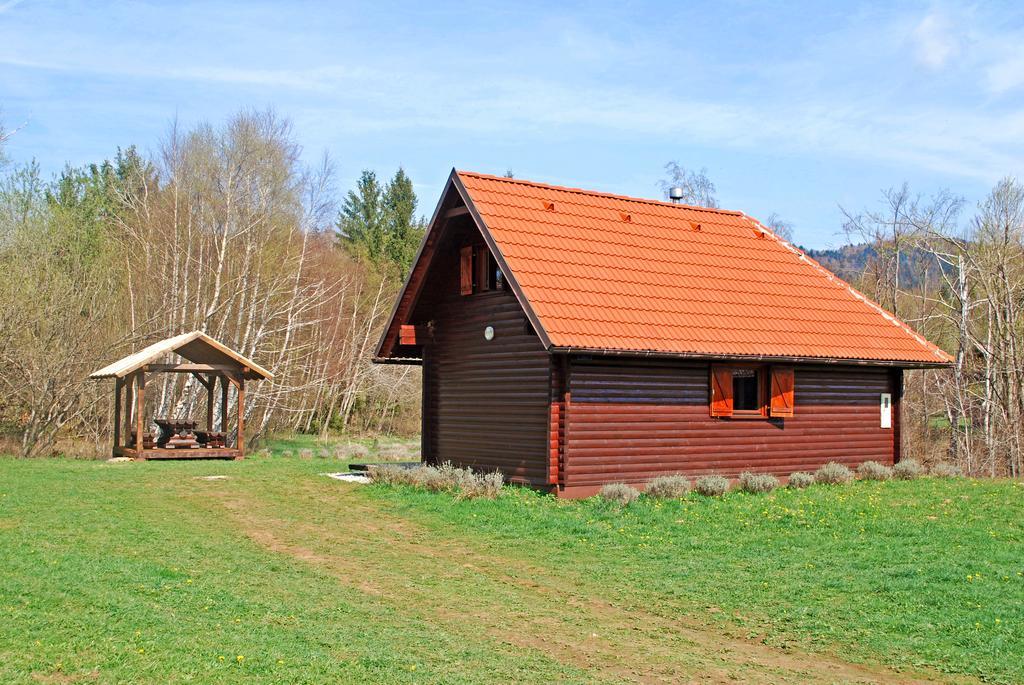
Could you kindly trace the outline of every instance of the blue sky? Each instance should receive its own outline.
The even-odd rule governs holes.
[[[111,156],[119,145],[155,150],[175,116],[182,125],[222,121],[242,107],[271,107],[290,119],[311,163],[327,150],[337,166],[339,191],[349,187],[363,167],[389,174],[401,163],[414,179],[424,213],[430,212],[451,166],[499,174],[511,167],[517,177],[647,197],[661,196],[657,183],[667,160],[709,170],[722,205],[765,219],[774,212],[794,224],[796,241],[813,248],[842,244],[840,205],[857,210],[876,202],[881,189],[907,181],[919,193],[947,188],[975,204],[1002,175],[1024,175],[1024,10],[1019,4],[762,2],[456,3],[260,3],[254,2],[68,3],[39,0],[0,0],[0,114],[7,128],[20,128],[5,150],[16,162],[36,158],[47,173]]]

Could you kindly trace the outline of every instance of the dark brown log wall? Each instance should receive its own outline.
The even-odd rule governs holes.
[[[798,470],[812,471],[826,462],[835,460],[853,466],[869,459],[890,465],[894,458],[894,430],[880,428],[879,393],[897,391],[894,372],[883,368],[830,366],[826,367],[797,366],[795,374],[795,416],[784,419],[715,418],[709,415],[709,365],[700,363],[636,362],[605,360],[572,360],[569,383],[572,401],[568,411],[564,465],[566,487],[592,486],[610,482],[642,483],[657,475],[680,472],[689,474],[718,473],[732,477],[745,469],[785,475]]]
[[[550,452],[548,440],[550,380],[550,358],[535,333],[528,329],[524,313],[511,290],[500,290],[463,296],[459,294],[458,235],[454,244],[444,245],[445,257],[437,260],[424,299],[417,308],[416,323],[424,325],[433,320],[433,341],[425,357],[424,434],[425,460],[438,463],[446,461],[477,470],[501,470],[508,478],[538,486],[546,485]],[[488,324],[496,329],[494,339],[486,342],[483,331]]]

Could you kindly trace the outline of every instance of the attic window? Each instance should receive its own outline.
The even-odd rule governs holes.
[[[464,246],[460,251],[460,294],[464,295],[504,289],[505,283],[504,277],[494,257],[486,245]]]
[[[711,366],[710,389],[710,412],[712,416],[741,419],[746,418],[792,417],[794,413],[794,371],[792,367],[742,364],[716,365]]]

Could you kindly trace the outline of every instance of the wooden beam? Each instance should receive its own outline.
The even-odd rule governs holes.
[[[138,388],[136,398],[136,414],[135,418],[136,422],[135,426],[136,436],[136,448],[141,458],[144,458],[144,441],[143,437],[144,431],[144,403],[145,381],[145,372],[140,371],[136,376]]]
[[[226,376],[222,375],[220,376],[221,386],[221,405],[220,432],[227,433],[227,421],[228,399],[228,380]]]
[[[201,385],[209,390],[210,388],[210,384],[203,376],[196,372],[192,372],[191,374],[195,380],[201,384]]]
[[[431,367],[430,348],[424,348],[421,371],[421,461],[428,463],[434,463],[431,445],[432,435],[433,412],[431,410],[431,399],[433,395],[430,379]]]
[[[117,456],[116,451],[120,443],[121,432],[122,391],[124,384],[123,378],[115,378],[115,396],[114,405],[113,428],[113,440],[114,452],[113,456]]]
[[[422,325],[406,325],[400,326],[399,342],[403,345],[424,345],[431,341],[431,336],[429,327]]]
[[[464,205],[463,206],[455,207],[446,211],[445,216],[446,219],[449,219],[469,214],[469,208]]]
[[[142,368],[150,372],[187,373],[232,372],[236,373],[241,370],[248,371],[248,367],[242,367],[238,365],[217,364],[180,363],[166,364],[149,364]]]
[[[135,380],[134,374],[126,377],[123,381],[125,396],[123,425],[124,431],[122,446],[127,446],[129,436],[133,430],[134,396],[134,384]]]
[[[237,430],[235,447],[238,451],[240,459],[244,454],[244,396],[245,392],[244,383],[244,379],[240,377],[237,387]]]
[[[210,374],[207,381],[204,384],[207,391],[207,414],[206,429],[212,432],[214,429],[213,423],[214,405],[214,390],[216,381],[216,377],[212,374]]]

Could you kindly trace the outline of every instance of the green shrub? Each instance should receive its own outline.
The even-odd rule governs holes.
[[[806,472],[799,471],[791,474],[788,479],[788,487],[798,489],[805,488],[815,483],[815,477],[813,474]]]
[[[729,480],[723,476],[715,475],[707,475],[697,479],[694,484],[694,491],[704,496],[711,497],[722,496],[729,488]]]
[[[924,473],[924,468],[919,462],[911,458],[899,461],[893,468],[894,476],[901,480],[912,480],[921,477]]]
[[[956,465],[949,462],[938,462],[929,469],[929,476],[940,478],[955,478],[964,476],[963,469]]]
[[[874,461],[865,461],[858,466],[857,471],[858,476],[864,480],[869,480],[882,481],[891,479],[893,475],[893,469]]]
[[[769,492],[775,489],[779,486],[779,479],[770,474],[762,473],[744,472],[739,475],[738,482],[739,489],[749,493],[764,493]]]
[[[691,491],[691,484],[688,478],[682,475],[677,474],[656,477],[648,482],[645,492],[648,496],[657,498],[672,499],[684,497]]]
[[[608,501],[617,503],[622,506],[626,506],[637,499],[640,495],[639,491],[632,487],[623,483],[612,483],[603,486],[599,492],[600,497]]]
[[[818,469],[815,473],[815,482],[827,484],[844,484],[850,482],[853,478],[853,472],[845,465],[833,461],[825,464]]]

